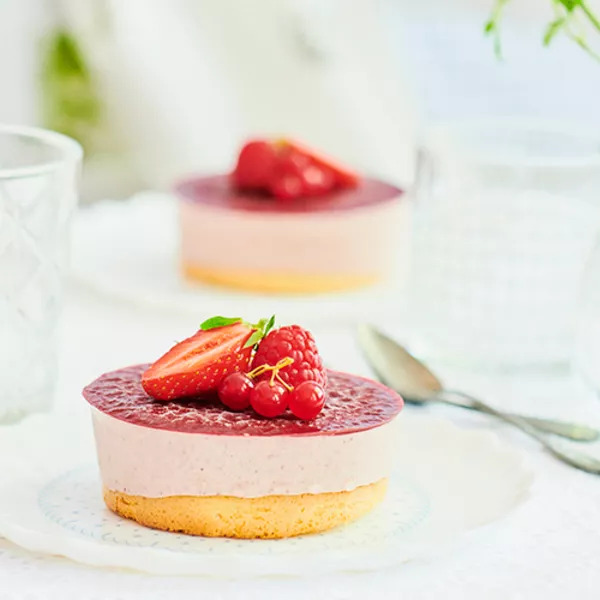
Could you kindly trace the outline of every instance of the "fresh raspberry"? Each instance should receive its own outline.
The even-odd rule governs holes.
[[[295,387],[305,381],[314,381],[324,388],[326,384],[326,373],[314,339],[310,332],[297,325],[282,327],[272,331],[260,342],[252,364],[253,369],[265,364],[274,366],[282,359],[289,357],[293,358],[293,363],[279,371],[279,375],[284,382],[290,386]],[[271,376],[269,371],[260,377],[265,379]]]

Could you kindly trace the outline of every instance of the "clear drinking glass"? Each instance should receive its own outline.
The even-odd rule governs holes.
[[[29,413],[49,408],[52,402],[57,370],[56,343],[57,324],[62,301],[62,278],[68,250],[69,221],[77,201],[77,192],[82,151],[78,143],[60,134],[33,128],[0,125],[0,422],[14,421]]]
[[[581,289],[576,343],[574,359],[574,368],[591,387],[600,398],[600,236],[588,261],[582,282]]]
[[[434,126],[425,134],[418,153],[409,295],[412,349],[429,358],[470,367],[498,369],[566,365],[572,354],[580,279],[599,227],[600,189],[600,133],[574,130],[570,127],[508,119],[468,121]]]

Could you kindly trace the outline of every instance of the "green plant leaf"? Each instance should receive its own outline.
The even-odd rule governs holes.
[[[484,26],[484,34],[493,37],[493,45],[495,54],[498,59],[502,59],[502,52],[500,36],[500,25],[502,17],[502,13],[505,5],[510,1],[508,0],[496,0],[492,9],[492,13],[489,19]]]
[[[249,338],[243,348],[247,348],[252,347],[260,341],[264,336],[263,331],[259,329],[256,329]]]
[[[237,323],[242,323],[255,330],[251,335],[244,346],[246,348],[256,345],[273,327],[275,323],[275,315],[273,315],[268,319],[261,319],[255,324],[248,323],[239,317],[231,317],[215,316],[206,320],[200,325],[200,329],[205,331],[220,327],[231,325]]]
[[[555,36],[564,26],[566,22],[566,17],[561,17],[549,24],[545,32],[543,39],[543,43],[545,46],[549,45],[552,40]]]
[[[573,12],[578,5],[579,7],[582,3],[582,0],[556,0],[558,3],[565,7],[565,9],[569,12]]]
[[[75,37],[63,28],[59,28],[51,33],[45,40],[42,47],[42,56],[39,73],[42,118],[45,126],[75,138],[83,145],[87,155],[94,152],[94,146],[101,137],[105,114],[97,84],[86,62],[84,53]]]
[[[246,343],[243,348],[251,347],[259,343],[269,332],[273,327],[275,323],[275,315],[273,315],[268,319],[260,319],[257,324],[251,325],[255,330]]]
[[[274,326],[275,322],[275,315],[272,315],[266,324],[266,325],[264,329],[264,336],[266,336],[271,330]]]
[[[200,326],[200,330],[208,330],[229,325],[243,321],[240,317],[234,317],[232,318],[220,316],[214,316],[204,321]]]

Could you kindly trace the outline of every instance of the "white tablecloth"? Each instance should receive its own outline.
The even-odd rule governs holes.
[[[486,418],[456,409],[406,407],[410,410],[433,410],[467,427],[494,427],[505,440],[523,448],[536,475],[530,498],[507,518],[466,535],[436,556],[379,572],[334,574],[325,577],[277,578],[238,581],[161,577],[115,570],[93,569],[61,558],[31,554],[0,538],[0,599],[38,600],[54,598],[82,600],[193,597],[214,599],[281,598],[343,599],[350,598],[408,598],[415,600],[434,598],[538,599],[571,598],[583,600],[600,598],[600,478],[565,467],[541,452],[534,443]],[[184,338],[198,325],[186,319],[123,305],[73,287],[69,293],[63,324],[59,394],[55,410],[69,414],[88,410],[80,395],[80,388],[100,373],[121,366],[153,359],[175,340]],[[503,378],[452,372],[444,373],[448,382],[479,393],[499,406],[587,421],[600,426],[600,403],[567,375],[531,374]],[[368,373],[348,330],[325,330],[316,332],[324,359],[333,367]],[[205,316],[198,306],[198,322]]]

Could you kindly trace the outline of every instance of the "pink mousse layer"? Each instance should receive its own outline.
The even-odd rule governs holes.
[[[93,409],[93,419],[99,463],[103,484],[110,489],[130,494],[148,497],[162,497],[176,495],[223,495],[249,498],[270,495],[335,492],[354,489],[359,486],[369,484],[389,475],[393,453],[394,423],[355,433],[332,436],[224,436],[182,433],[134,425]]]
[[[388,476],[393,453],[394,419],[402,408],[402,399],[391,390],[370,380],[329,370],[326,406],[317,418],[306,423],[287,415],[274,419],[262,418],[251,411],[229,412],[213,396],[184,402],[158,402],[149,397],[141,387],[140,376],[147,365],[138,365],[103,375],[84,389],[84,396],[91,403],[100,468],[104,485],[114,490],[150,497],[162,497],[172,495],[225,495],[252,497],[276,494],[318,493],[350,490]]]
[[[187,181],[178,186],[182,240],[182,259],[189,265],[215,270],[245,271],[263,273],[282,272],[303,275],[339,275],[377,277],[388,272],[393,267],[394,245],[405,226],[405,203],[398,202],[402,190],[374,179],[363,179],[357,189],[340,191],[321,197],[284,202],[265,196],[239,192],[232,188],[227,174]]]

